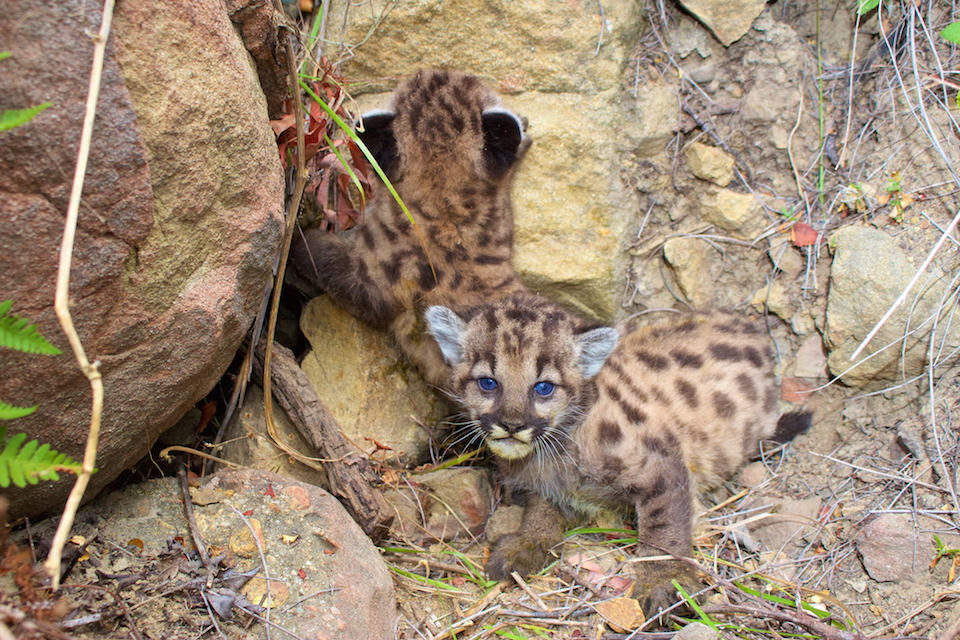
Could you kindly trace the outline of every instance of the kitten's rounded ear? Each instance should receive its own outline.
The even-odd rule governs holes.
[[[596,375],[600,370],[606,359],[615,347],[619,338],[619,332],[612,327],[601,327],[586,332],[577,336],[576,341],[580,348],[579,360],[578,364],[584,377],[588,379]]]
[[[437,342],[445,361],[453,367],[463,361],[462,339],[467,327],[462,319],[449,308],[437,305],[429,307],[424,315],[429,331]]]
[[[526,147],[524,133],[526,122],[508,110],[500,108],[496,108],[482,112],[482,127],[484,139],[484,151],[487,170],[492,174],[496,176],[502,175],[514,165]]]
[[[399,167],[399,160],[396,141],[392,126],[395,115],[392,111],[382,110],[375,110],[363,115],[357,122],[354,127],[358,136],[371,153],[388,178],[393,182],[397,174]]]

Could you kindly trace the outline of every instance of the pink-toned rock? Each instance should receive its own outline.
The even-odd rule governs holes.
[[[926,568],[927,558],[929,551],[928,535],[919,537],[908,516],[900,514],[883,514],[866,524],[857,537],[856,544],[865,568],[872,579],[879,581],[895,581],[905,579]]]
[[[262,93],[248,55],[220,1],[168,0],[148,3],[126,2],[117,4],[105,64],[75,246],[70,294],[73,318],[91,360],[100,360],[106,395],[98,461],[88,497],[145,454],[156,437],[211,388],[231,360],[260,303],[282,232],[283,189],[281,171]],[[52,310],[59,246],[83,116],[92,56],[91,33],[98,31],[101,5],[91,0],[39,3],[11,0],[0,14],[0,32],[12,57],[0,63],[0,109],[23,108],[49,100],[55,103],[28,124],[0,134],[0,299],[13,298],[15,312],[37,322],[41,331],[66,352],[60,357],[36,357],[4,350],[4,375],[0,380],[0,399],[20,406],[40,405],[36,413],[11,425],[76,458],[82,457],[91,403],[89,385],[76,366]],[[60,509],[72,478],[10,492],[15,517]]]

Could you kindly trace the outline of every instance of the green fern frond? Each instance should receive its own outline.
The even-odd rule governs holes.
[[[17,433],[8,440],[0,453],[0,487],[8,488],[11,483],[23,489],[28,484],[36,484],[41,480],[59,480],[58,471],[73,473],[79,473],[82,465],[69,457],[53,449],[47,444],[40,445],[36,439],[24,444],[26,433]],[[6,428],[0,425],[0,442],[4,441],[6,434]]]
[[[13,303],[12,299],[0,302],[0,347],[5,347],[23,352],[53,355],[59,355],[61,351],[40,334],[34,324],[29,324],[27,320],[9,312]]]
[[[37,409],[37,406],[29,407],[19,407],[7,404],[0,400],[0,420],[12,420],[18,418],[23,417],[32,413]]]

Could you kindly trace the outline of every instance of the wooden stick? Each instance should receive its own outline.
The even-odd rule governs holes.
[[[327,409],[289,350],[278,344],[274,344],[271,370],[272,392],[298,431],[319,454],[328,461],[321,465],[314,463],[310,465],[323,471],[327,477],[329,491],[337,497],[366,534],[376,542],[385,538],[393,519],[392,512],[376,486],[381,482],[379,475],[368,460],[353,449],[343,435],[334,417]],[[255,352],[255,374],[262,377],[265,346],[261,344]]]
[[[85,113],[80,143],[61,247],[54,307],[57,316],[81,369],[90,382],[92,393],[92,404],[90,424],[81,470],[69,495],[44,566],[51,579],[52,588],[55,592],[59,588],[62,550],[67,540],[78,508],[94,468],[98,444],[104,392],[98,362],[90,363],[72,321],[69,309],[69,284],[73,247],[76,231],[80,200],[89,152],[105,53],[112,17],[114,0],[105,0],[99,33],[93,38],[94,52]]]

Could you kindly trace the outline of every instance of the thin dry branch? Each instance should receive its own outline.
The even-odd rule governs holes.
[[[69,495],[44,567],[51,579],[51,584],[54,591],[59,588],[62,551],[71,530],[74,518],[94,468],[98,444],[103,401],[103,385],[98,362],[89,362],[79,336],[73,324],[69,309],[69,284],[73,247],[77,225],[80,201],[90,147],[105,53],[112,17],[114,0],[105,0],[99,33],[93,38],[94,52],[85,113],[79,149],[61,247],[54,308],[63,330],[67,337],[80,367],[90,382],[92,393],[91,420],[81,470]]]

